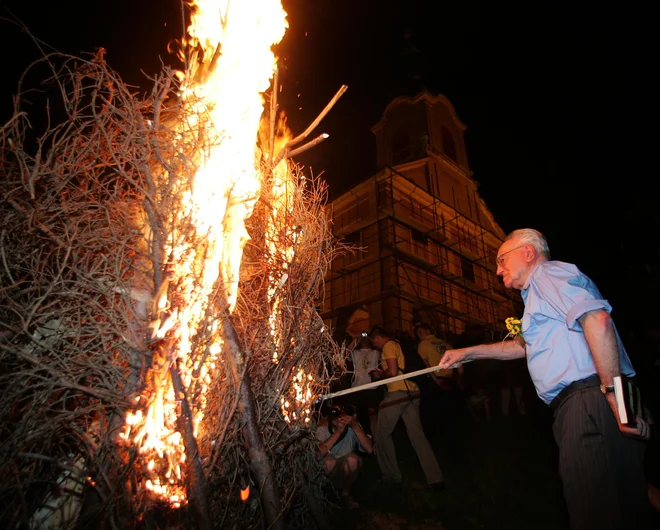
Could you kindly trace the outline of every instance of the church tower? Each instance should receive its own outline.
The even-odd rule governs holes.
[[[465,126],[458,117],[452,104],[445,96],[424,91],[412,97],[398,97],[388,104],[380,120],[372,129],[376,137],[377,173],[356,185],[329,204],[334,234],[355,246],[357,252],[340,256],[333,261],[326,282],[323,316],[338,333],[352,335],[376,324],[382,325],[392,333],[401,335],[410,334],[415,322],[424,322],[433,326],[440,335],[453,338],[475,328],[484,330],[486,340],[505,335],[504,320],[510,316],[517,316],[521,310],[515,294],[505,289],[496,274],[495,257],[505,235],[480,197],[469,167],[464,139]],[[356,323],[356,315],[360,315],[363,323]]]

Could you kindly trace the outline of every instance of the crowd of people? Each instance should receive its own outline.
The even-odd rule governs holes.
[[[326,471],[337,483],[346,507],[358,506],[349,493],[358,476],[362,454],[375,454],[384,483],[401,484],[402,478],[392,433],[401,418],[427,481],[412,488],[439,490],[446,484],[429,438],[442,440],[450,451],[460,442],[457,423],[466,419],[492,421],[495,401],[499,401],[498,414],[505,418],[515,405],[518,414],[526,415],[531,407],[527,388],[535,390],[538,397],[552,411],[554,436],[559,449],[559,468],[571,529],[647,530],[653,518],[653,508],[660,510],[657,485],[650,482],[646,466],[652,420],[640,415],[627,422],[620,416],[615,387],[618,377],[634,386],[637,374],[610,315],[612,307],[601,295],[594,283],[573,264],[551,260],[547,242],[542,234],[532,228],[513,231],[499,249],[496,268],[506,287],[520,290],[525,306],[519,338],[482,345],[469,339],[455,348],[425,323],[415,324],[415,353],[425,366],[439,368],[421,379],[408,377],[385,381],[404,374],[412,352],[380,326],[357,338],[351,348],[352,386],[361,386],[373,381],[385,380],[383,385],[351,394],[350,404],[324,415],[317,430],[320,454],[324,459]]]
[[[358,507],[349,490],[356,481],[363,456],[375,454],[384,483],[401,484],[403,479],[392,434],[398,422],[402,421],[426,479],[424,484],[411,483],[411,489],[441,491],[445,486],[442,473],[430,440],[452,451],[460,444],[460,422],[466,420],[493,421],[489,403],[500,395],[482,382],[489,376],[500,382],[502,394],[501,416],[508,415],[510,407],[504,393],[508,385],[513,385],[519,414],[525,414],[520,382],[512,383],[510,369],[480,373],[463,367],[439,369],[429,374],[387,383],[387,379],[402,374],[413,353],[422,367],[433,367],[439,364],[445,352],[452,349],[452,344],[436,335],[429,324],[417,323],[414,327],[415,339],[408,337],[393,338],[380,325],[353,339],[348,349],[350,353],[349,368],[350,380],[344,380],[343,386],[354,388],[382,380],[383,385],[354,392],[333,404],[324,406],[316,433],[320,454],[324,459],[325,470],[339,491],[342,505],[351,508]]]

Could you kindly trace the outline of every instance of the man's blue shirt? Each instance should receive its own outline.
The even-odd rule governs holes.
[[[612,309],[608,301],[603,299],[596,285],[574,265],[558,261],[547,261],[539,264],[534,268],[521,292],[525,307],[522,322],[522,332],[526,345],[526,354],[529,371],[539,397],[547,404],[566,386],[574,381],[589,377],[597,372],[593,359],[578,319],[589,311],[603,309],[609,313]],[[615,328],[620,357],[621,374],[632,377],[635,373],[627,353]]]

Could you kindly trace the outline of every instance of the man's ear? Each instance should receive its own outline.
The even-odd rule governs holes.
[[[525,246],[525,250],[528,261],[533,262],[536,257],[536,250],[532,245],[528,244],[526,245]]]

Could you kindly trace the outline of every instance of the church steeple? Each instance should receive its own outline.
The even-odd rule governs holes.
[[[430,65],[428,59],[421,50],[417,43],[413,32],[411,28],[407,28],[403,31],[401,46],[400,50],[396,57],[396,61],[395,74],[396,78],[395,83],[398,87],[398,93],[412,96],[424,91],[429,90],[428,81],[428,75],[430,71]]]
[[[395,99],[388,105],[381,120],[372,129],[377,139],[377,164],[379,168],[390,166],[398,166],[430,156],[435,156],[464,173],[469,175],[469,170],[463,134],[466,126],[458,118],[451,102],[442,95],[433,95],[427,91],[423,91],[412,97],[401,96]]]

